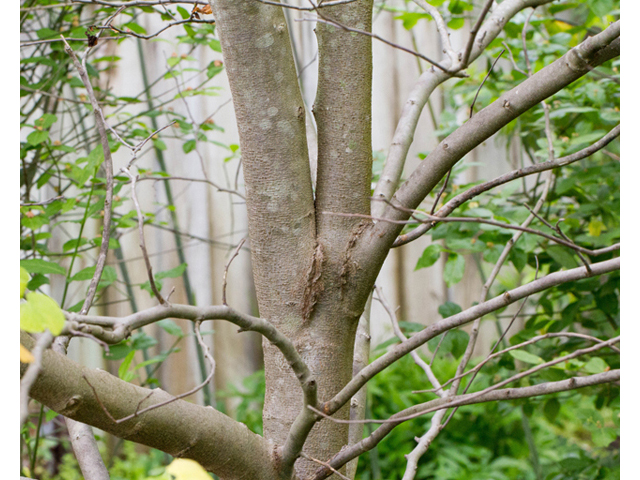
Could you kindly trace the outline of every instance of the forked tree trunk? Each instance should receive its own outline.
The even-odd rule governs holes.
[[[312,189],[305,129],[305,110],[298,84],[287,24],[281,8],[251,0],[218,0],[212,2],[238,123],[247,197],[247,206],[253,268],[260,313],[292,340],[318,382],[318,401],[327,401],[351,379],[355,330],[367,298],[367,291],[350,288],[356,268],[348,253],[369,221],[329,215],[323,212],[369,214],[371,175],[371,43],[369,38],[323,24],[317,26],[319,49],[319,87],[313,111],[318,125],[318,168],[316,198]],[[299,383],[280,351],[264,341],[266,389],[263,417],[265,438],[283,446],[290,428],[303,406],[303,397]],[[348,443],[348,425],[320,421],[313,429],[303,451],[313,458],[328,459]],[[322,9],[322,15],[360,29],[371,29],[372,0]],[[317,469],[319,465],[301,458],[296,464],[296,473],[301,477]],[[347,404],[336,416],[348,419],[349,408]]]

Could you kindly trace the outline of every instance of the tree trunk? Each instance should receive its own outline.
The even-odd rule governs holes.
[[[353,294],[351,277],[357,267],[349,260],[349,251],[369,221],[328,215],[322,212],[369,214],[371,175],[371,40],[365,36],[352,34],[334,26],[318,24],[320,83],[314,112],[318,126],[318,172],[316,198],[314,202],[305,129],[305,109],[299,89],[286,21],[282,9],[251,0],[240,1],[218,0],[212,2],[236,111],[247,194],[247,205],[253,268],[260,313],[292,340],[318,382],[318,402],[327,401],[351,379],[355,331],[369,291]],[[299,382],[279,350],[265,340],[264,351],[266,390],[263,416],[265,437],[279,445],[285,444],[292,425],[303,407],[303,397]],[[334,422],[321,422],[312,429],[304,451],[310,457],[327,460],[348,443],[348,427]],[[357,28],[369,30],[371,26],[372,0],[322,10],[322,15]],[[296,464],[296,475],[303,476],[317,469],[319,465],[301,458]],[[336,415],[348,419],[348,404]]]

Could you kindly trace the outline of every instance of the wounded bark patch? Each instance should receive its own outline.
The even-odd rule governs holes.
[[[370,221],[363,221],[356,226],[352,233],[346,248],[340,275],[341,283],[341,298],[344,293],[344,288],[348,282],[349,276],[354,274],[358,267],[356,263],[351,260],[352,252],[358,239],[365,229],[373,225]]]
[[[304,292],[303,305],[303,320],[305,321],[309,319],[318,300],[319,296],[323,289],[323,284],[319,282],[322,272],[322,265],[324,258],[322,245],[318,242],[316,246],[311,264],[308,270],[306,284]]]

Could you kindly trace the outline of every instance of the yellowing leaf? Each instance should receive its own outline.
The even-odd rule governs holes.
[[[20,345],[20,362],[23,363],[32,363],[35,359],[29,350],[27,350],[21,343]]]
[[[589,235],[593,237],[597,237],[601,235],[602,230],[606,229],[605,225],[599,220],[591,220],[588,226]]]
[[[20,308],[20,329],[29,332],[42,332],[48,329],[55,335],[59,335],[64,327],[65,319],[61,309],[55,301],[46,295],[36,292],[29,292],[26,296],[26,302],[21,303]]]
[[[211,480],[211,478],[199,463],[193,460],[177,458],[172,461],[166,468],[166,472],[167,472],[174,476],[176,480]]]
[[[20,297],[22,298],[24,295],[27,285],[31,278],[28,272],[21,266],[20,269]]]

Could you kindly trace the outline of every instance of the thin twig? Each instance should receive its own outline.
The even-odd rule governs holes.
[[[491,360],[511,351],[530,345],[549,338],[560,338],[564,337],[571,338],[578,338],[588,340],[597,343],[604,343],[605,341],[596,337],[583,334],[568,332],[560,332],[558,333],[548,333],[534,337],[524,342],[514,345],[495,353],[491,352],[488,356],[473,368],[465,372],[450,379],[442,385],[444,387],[455,381],[460,379],[472,373],[480,371],[483,366]],[[422,393],[435,393],[435,389],[430,389],[428,390],[421,390],[411,391],[415,394]],[[620,349],[612,345],[608,345],[609,348],[615,352],[620,353]],[[499,345],[500,341],[496,341],[496,345]]]
[[[358,0],[336,0],[325,2],[320,1],[317,5],[313,5],[312,1],[312,6],[308,7],[293,5],[282,2],[278,2],[269,0],[254,0],[260,3],[294,10],[305,11],[316,11],[321,8],[352,3]]]
[[[166,25],[166,26],[152,34],[147,35],[139,34],[133,31],[129,30],[123,30],[116,27],[111,26],[106,29],[111,30],[126,36],[130,36],[146,40],[151,39],[156,37],[168,29],[177,25],[193,23],[215,24],[215,20],[201,20],[195,19],[190,17],[190,18],[178,21],[172,22]],[[104,27],[96,27],[100,29]]]
[[[474,106],[481,90],[501,56],[504,54],[505,50],[503,49],[492,64],[477,91],[471,104],[469,114],[469,118],[472,118]]]
[[[601,139],[593,144],[573,154],[555,160],[538,163],[502,175],[494,179],[475,186],[448,201],[435,215],[439,217],[445,217],[465,202],[477,196],[482,193],[498,186],[519,178],[568,165],[587,157],[602,149],[620,135],[620,125],[617,125]],[[421,225],[412,231],[398,237],[394,243],[393,247],[397,247],[410,242],[420,237],[435,226],[436,222]]]
[[[200,325],[201,321],[196,321],[195,326],[195,332],[199,343],[202,347],[205,354],[210,363],[211,367],[210,373],[204,381],[200,384],[188,391],[176,396],[161,402],[142,409],[140,409],[141,404],[146,400],[151,397],[155,390],[153,390],[139,402],[133,414],[131,414],[119,419],[115,419],[101,401],[95,389],[84,374],[83,378],[92,390],[97,401],[108,418],[117,424],[125,422],[141,415],[149,411],[165,406],[195,393],[203,388],[210,382],[213,377],[215,370],[215,361],[211,355],[208,348],[204,342],[200,333]]]
[[[442,389],[441,384],[433,372],[429,364],[426,363],[418,354],[414,349],[410,354],[417,366],[418,366],[423,370],[430,382],[434,387],[436,394],[441,397],[445,396],[445,393]],[[395,335],[403,342],[407,340],[407,338],[401,330],[395,313],[391,308],[383,293],[381,288],[376,286],[375,291],[377,295],[377,299],[381,304],[387,313],[391,321]]]
[[[540,231],[515,225],[505,224],[505,223],[473,217],[440,217],[416,210],[412,210],[413,214],[418,214],[427,217],[425,220],[414,220],[419,223],[440,222],[448,222],[477,223],[490,225],[502,228],[516,230],[540,236],[559,244],[581,252],[591,256],[597,256],[621,249],[619,243],[603,248],[595,250],[590,250],[576,245],[568,241]],[[414,224],[414,221],[408,220],[395,220],[362,214],[355,214],[332,212],[325,211],[321,214],[349,217],[365,218],[377,221],[393,223],[393,224],[406,225]],[[393,208],[398,208],[394,203]],[[404,209],[400,208],[402,210],[410,210]],[[379,199],[384,201],[385,199]]]
[[[89,310],[94,299],[105,264],[109,246],[109,241],[111,225],[113,193],[114,184],[113,165],[111,154],[106,131],[106,125],[102,111],[97,101],[92,85],[85,69],[81,64],[76,55],[63,36],[60,35],[65,45],[65,52],[70,55],[81,79],[85,87],[92,106],[94,110],[95,119],[98,130],[104,157],[104,167],[106,175],[106,190],[104,202],[104,210],[102,236],[100,249],[96,263],[94,274],[91,280],[84,303],[81,309],[81,314],[86,314]],[[107,24],[110,22],[121,9],[107,20]],[[91,48],[89,46],[84,58],[86,58]]]
[[[296,21],[314,21],[343,29],[343,30],[368,36],[392,47],[416,56],[426,61],[444,72],[456,77],[466,78],[468,75],[462,72],[456,71],[452,71],[426,56],[420,53],[403,46],[390,41],[371,32],[359,29],[342,24],[334,20],[330,20],[325,18],[316,17],[314,18],[310,18],[296,19]]]
[[[61,200],[66,200],[66,198],[63,194],[59,196],[53,197],[47,200],[42,202],[28,203],[22,203],[21,202],[20,207],[41,206],[45,206],[56,201]]]
[[[375,419],[355,420],[346,420],[334,418],[318,409],[308,406],[309,409],[318,415],[335,423],[350,424],[350,423],[381,424],[391,423],[395,424],[407,421],[438,410],[451,408],[468,404],[471,400],[479,398],[501,387],[549,367],[583,355],[589,353],[602,349],[620,341],[620,337],[618,336],[588,348],[578,350],[572,353],[541,364],[519,373],[487,388],[477,392],[466,395],[461,399],[457,396],[447,397],[446,401],[437,406],[429,408],[404,416],[396,416],[380,420]]]
[[[237,246],[233,254],[226,265],[224,269],[223,277],[222,294],[222,304],[226,306],[227,305],[226,296],[227,277],[229,266],[230,268],[231,263],[239,253],[242,247],[246,240],[246,237],[243,237]]]
[[[154,280],[152,268],[146,248],[144,233],[144,216],[137,198],[136,187],[137,176],[134,177],[130,172],[128,168],[123,168],[122,170],[131,180],[131,196],[137,212],[138,219],[139,239],[139,243],[144,259],[147,270],[147,274],[150,284],[151,289],[162,306],[168,303],[166,301],[162,296],[158,290]]]
[[[462,57],[461,63],[464,69],[467,66],[471,53],[475,39],[485,18],[489,11],[494,0],[487,0],[475,24],[472,28],[470,32],[470,36],[467,42],[464,53]]]
[[[533,72],[532,71],[531,64],[529,58],[526,42],[526,34],[530,20],[534,13],[536,7],[533,7],[525,22],[523,27],[521,37],[522,35],[523,52],[527,69],[528,76],[531,76]]]
[[[335,474],[341,478],[345,480],[351,480],[350,478],[342,474],[337,470],[332,467],[329,464],[314,458],[304,453],[301,453],[300,456],[306,459],[314,462],[327,468],[333,472]],[[257,0],[260,1],[262,0]]]

